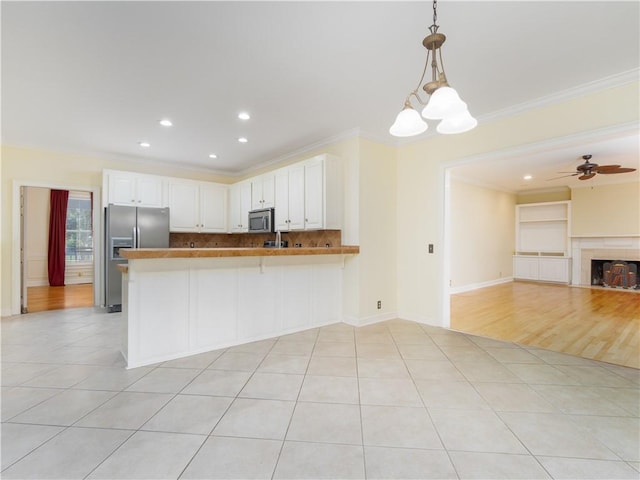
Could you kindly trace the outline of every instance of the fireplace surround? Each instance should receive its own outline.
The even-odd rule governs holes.
[[[635,264],[640,261],[640,237],[636,236],[612,237],[614,236],[604,237],[592,236],[588,237],[572,237],[572,256],[574,260],[572,264],[572,285],[592,286],[593,284],[591,268],[592,260],[624,261]]]

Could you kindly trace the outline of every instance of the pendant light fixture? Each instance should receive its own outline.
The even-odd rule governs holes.
[[[425,37],[422,43],[427,50],[427,55],[421,79],[416,87],[406,98],[403,110],[398,114],[394,123],[388,131],[393,135],[399,137],[407,137],[417,135],[427,130],[428,126],[411,104],[411,97],[415,98],[420,104],[425,106],[422,112],[422,117],[431,120],[440,120],[436,130],[442,134],[450,134],[461,133],[474,129],[478,122],[469,112],[466,103],[462,101],[457,92],[448,83],[444,69],[441,48],[446,39],[445,35],[437,31],[439,27],[436,23],[437,19],[437,0],[433,0],[433,23],[429,28],[430,34]],[[428,68],[431,57],[432,80],[422,85]],[[420,98],[418,91],[421,86],[430,97],[427,104]]]

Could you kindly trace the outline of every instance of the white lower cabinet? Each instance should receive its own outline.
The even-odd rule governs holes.
[[[253,339],[268,336],[274,336],[279,329],[279,320],[276,313],[276,290],[278,286],[276,273],[272,268],[260,274],[259,268],[254,267],[238,268],[238,288],[237,321],[238,337],[246,339]]]
[[[129,274],[131,289],[127,297],[129,304],[128,318],[136,317],[137,322],[129,322],[128,341],[128,362],[134,362],[141,359],[177,357],[184,355],[189,349],[189,327],[188,323],[175,320],[184,316],[184,312],[188,311],[189,287],[189,271],[168,268],[161,271],[150,272],[146,271],[135,274],[133,279]],[[168,302],[157,301],[158,298],[171,298]]]
[[[125,275],[123,313],[126,325],[123,350],[129,369],[248,342],[269,338],[342,321],[342,290],[343,260],[341,256],[325,256],[273,257],[248,257],[129,260],[129,273]]]
[[[513,260],[514,264],[513,263],[514,278],[519,279],[538,279],[539,264],[537,256],[533,257],[518,256],[514,256]]]
[[[195,321],[191,324],[190,333],[190,344],[192,348],[199,350],[207,347],[212,344],[234,342],[237,336],[235,309],[237,302],[238,273],[236,268],[201,269],[193,266],[190,275],[190,310],[193,314]]]
[[[539,262],[539,280],[544,281],[567,283],[570,283],[571,260],[568,258],[550,258],[540,257]]]
[[[515,279],[568,283],[570,282],[571,268],[571,258],[565,257],[544,256],[530,255],[515,255],[513,258],[513,270]]]

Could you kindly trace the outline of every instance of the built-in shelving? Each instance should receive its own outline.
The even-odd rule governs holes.
[[[566,283],[570,281],[571,262],[570,253],[570,226],[571,206],[569,201],[539,203],[518,205],[515,212],[516,220],[516,242],[514,260],[514,278],[519,279],[550,281]]]

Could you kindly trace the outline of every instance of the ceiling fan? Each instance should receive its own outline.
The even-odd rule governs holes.
[[[557,177],[549,180],[553,180],[559,178],[564,178],[570,176],[578,176],[578,180],[587,180],[592,178],[597,174],[610,174],[627,173],[635,171],[635,168],[626,168],[619,165],[600,165],[590,162],[592,155],[583,155],[581,158],[585,161],[576,168],[576,172],[561,177]],[[568,172],[558,172],[561,173],[570,173]]]

